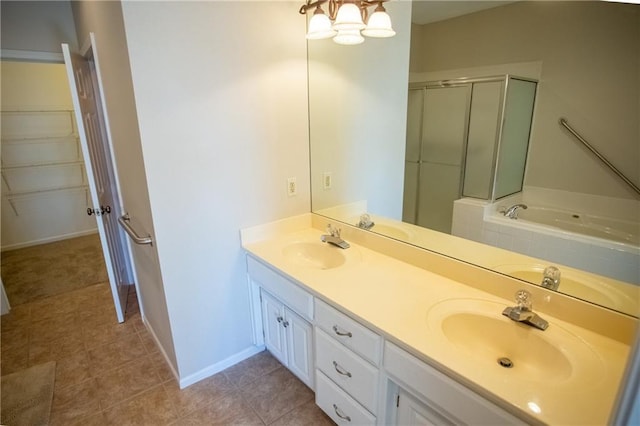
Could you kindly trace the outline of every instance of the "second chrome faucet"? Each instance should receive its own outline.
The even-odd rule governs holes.
[[[346,249],[350,247],[349,243],[348,243],[341,238],[341,229],[328,224],[326,234],[321,235],[321,241],[327,243],[331,244],[343,249]]]
[[[503,310],[502,314],[514,321],[523,323],[532,326],[541,330],[547,330],[549,322],[541,318],[537,314],[532,311],[532,296],[527,290],[519,290],[515,295],[516,306],[512,307],[508,307]]]

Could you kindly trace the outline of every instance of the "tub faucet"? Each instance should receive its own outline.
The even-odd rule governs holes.
[[[350,247],[350,244],[345,241],[341,238],[341,229],[328,224],[326,234],[321,235],[321,241],[327,243],[331,244],[343,249],[346,249]]]
[[[541,286],[552,290],[557,291],[560,284],[561,272],[557,267],[553,266],[549,266],[543,270],[543,278],[541,284]]]
[[[517,219],[517,215],[518,211],[519,208],[526,209],[528,208],[526,204],[519,203],[512,206],[508,208],[504,208],[504,207],[498,212],[502,213],[505,216],[511,219]]]
[[[544,331],[548,328],[548,321],[541,318],[535,313],[532,310],[532,296],[527,290],[519,290],[515,295],[516,306],[512,307],[508,307],[503,310],[502,314],[510,318],[511,320],[529,325]]]
[[[366,230],[370,230],[375,224],[371,219],[370,215],[366,213],[365,213],[360,216],[359,221],[356,225],[359,228]]]

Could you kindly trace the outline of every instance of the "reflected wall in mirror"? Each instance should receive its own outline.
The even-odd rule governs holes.
[[[445,20],[421,25],[411,23],[412,2],[394,1],[387,3],[397,36],[391,39],[369,40],[358,46],[338,46],[330,41],[309,41],[309,78],[312,203],[313,211],[350,224],[357,224],[359,215],[368,212],[376,223],[371,230],[541,286],[545,267],[554,264],[562,271],[558,291],[638,317],[640,270],[640,202],[635,194],[557,123],[562,116],[636,185],[640,178],[640,6],[605,2],[514,2]],[[410,149],[406,142],[412,131],[407,128],[410,83],[476,78],[509,74],[538,81],[526,161],[523,191],[492,202],[476,193],[479,176],[492,173],[486,165],[456,176],[469,182],[470,190],[452,204],[451,235],[402,222],[407,212],[405,173],[412,174],[405,162]],[[505,130],[502,122],[493,130],[482,117],[492,105],[489,101],[474,117],[486,125],[479,142],[491,146],[493,134]],[[519,203],[529,207],[515,209],[516,220],[498,212]],[[437,199],[438,191],[448,185],[439,179],[427,201]],[[421,2],[420,6],[446,8],[448,2]],[[470,140],[464,140],[466,150],[472,147]],[[435,124],[446,124],[442,117]],[[564,222],[566,230],[556,228]]]

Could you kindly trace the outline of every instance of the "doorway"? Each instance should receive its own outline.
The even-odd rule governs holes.
[[[11,305],[19,305],[98,283],[108,281],[95,220],[86,213],[90,203],[85,167],[80,147],[64,65],[49,63],[2,61],[2,163],[0,171],[2,178],[2,223],[0,264],[3,282]]]
[[[2,131],[3,143],[2,186],[7,196],[4,205],[12,208],[13,216],[3,209],[3,228],[12,232],[2,234],[2,249],[29,247],[53,240],[60,249],[61,241],[77,236],[88,237],[79,242],[85,258],[95,252],[96,232],[102,255],[95,258],[93,272],[106,270],[118,322],[123,322],[127,299],[134,283],[128,243],[117,221],[122,209],[109,135],[108,120],[103,110],[97,53],[92,33],[84,57],[69,51],[68,45],[62,44],[64,65],[18,62],[6,66],[17,70],[13,80],[22,82],[22,91],[9,91],[6,103],[3,90],[3,124]],[[48,262],[64,266],[62,276],[76,270],[68,262],[80,256],[75,255]],[[29,71],[37,70],[35,78],[25,81],[23,68]],[[9,80],[3,71],[3,83],[9,88]],[[93,281],[80,273],[83,283]],[[72,202],[62,199],[60,194],[73,198]],[[46,272],[47,267],[39,267],[38,273]],[[52,198],[59,203],[51,208]],[[33,201],[42,203],[34,208]],[[79,262],[85,266],[92,262]]]

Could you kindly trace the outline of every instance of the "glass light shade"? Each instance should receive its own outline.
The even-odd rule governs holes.
[[[339,30],[337,34],[333,39],[333,41],[339,44],[346,45],[353,45],[360,44],[364,42],[364,37],[361,35],[359,30]]]
[[[306,38],[311,40],[324,39],[333,37],[337,33],[332,27],[331,21],[328,16],[323,13],[315,13],[311,18],[309,22],[308,32]]]
[[[370,37],[377,37],[382,38],[395,36],[396,32],[392,28],[391,24],[391,20],[388,14],[384,11],[375,11],[369,18],[367,26],[362,32],[363,35]]]
[[[344,3],[339,7],[335,21],[332,28],[339,31],[344,30],[360,30],[366,27],[363,21],[360,9],[354,3]]]

